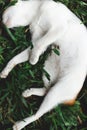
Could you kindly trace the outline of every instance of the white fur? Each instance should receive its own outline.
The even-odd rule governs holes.
[[[34,47],[31,51],[30,48],[29,48],[24,51],[16,56],[8,63],[6,67],[2,72],[0,76],[5,79],[14,66],[18,64],[26,61],[29,60],[31,64],[36,64],[39,59],[39,56],[46,50],[48,46],[52,44],[56,44],[60,49],[60,56],[57,56],[53,51],[52,53],[48,58],[45,63],[44,69],[45,67],[45,69],[50,75],[51,80],[49,81],[43,74],[43,80],[46,87],[47,88],[37,89],[33,89],[27,90],[21,94],[25,97],[28,97],[32,95],[35,95],[42,96],[46,94],[45,98],[36,114],[31,117],[25,118],[24,121],[17,122],[13,127],[14,130],[20,130],[26,126],[39,118],[44,114],[52,109],[57,105],[64,102],[72,100],[77,97],[77,96],[83,85],[85,78],[87,74],[87,30],[79,18],[76,17],[66,6],[61,3],[57,3],[51,0],[46,1],[38,0],[30,0],[26,1],[20,1],[16,4],[15,5],[10,7],[4,12],[3,17],[3,23],[7,25],[8,29],[9,28],[20,26],[30,25],[30,27],[32,35],[32,40]],[[53,84],[54,84],[52,88],[51,87],[47,93],[48,88]]]

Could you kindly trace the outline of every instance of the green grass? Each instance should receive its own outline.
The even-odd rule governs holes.
[[[42,77],[43,69],[43,65],[48,53],[45,53],[40,59],[39,63],[34,66],[31,66],[28,62],[18,65],[14,68],[6,79],[0,79],[0,124],[3,128],[0,130],[12,130],[12,126],[14,122],[22,119],[26,117],[31,115],[37,111],[43,99],[44,98],[40,97],[33,96],[28,99],[25,100],[21,95],[21,94],[25,89],[33,87],[43,87]],[[53,110],[42,117],[37,121],[31,124],[24,129],[25,130],[87,130],[86,121],[87,123],[87,83],[85,82],[84,86],[80,94],[79,95],[77,100],[74,106],[68,106],[60,105]],[[10,31],[2,24],[1,23],[1,19],[2,13],[7,6],[9,5],[8,1],[2,0],[0,0],[0,72],[4,68],[8,61],[14,56],[29,46],[31,43],[29,39],[29,33],[25,31],[28,27],[22,28],[20,27]],[[82,1],[83,0],[59,0],[68,6],[83,22],[86,26],[87,24],[87,3]]]

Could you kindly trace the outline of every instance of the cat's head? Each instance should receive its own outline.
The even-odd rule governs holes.
[[[19,0],[18,1],[16,4],[9,7],[4,11],[2,18],[3,23],[9,28],[21,26],[25,26],[30,24],[29,23],[32,18],[34,13],[33,12],[34,8],[33,4],[35,0],[29,0],[25,1]]]

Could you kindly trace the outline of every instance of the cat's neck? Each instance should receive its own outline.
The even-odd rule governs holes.
[[[37,16],[38,12],[39,14],[40,7],[42,3],[40,0],[31,0],[33,1],[26,1],[26,4],[25,2],[26,6],[25,4],[26,7],[28,11],[27,12],[27,17],[29,20],[29,24],[33,23],[32,22],[33,20],[34,22],[34,20]],[[30,3],[31,2],[31,5]]]

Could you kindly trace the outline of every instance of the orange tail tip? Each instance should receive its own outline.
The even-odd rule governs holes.
[[[71,106],[75,104],[76,99],[71,99],[73,100],[65,101],[63,104]]]

